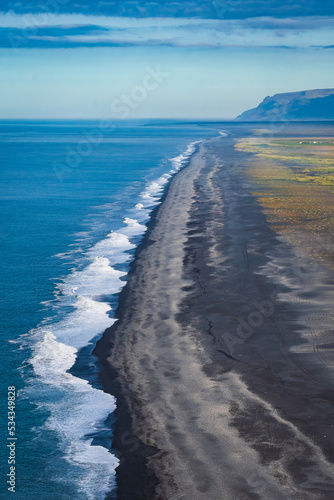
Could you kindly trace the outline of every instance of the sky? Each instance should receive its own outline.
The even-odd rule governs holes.
[[[123,1],[55,0],[41,0],[37,2],[0,1],[0,119],[28,118],[33,119],[165,118],[214,119],[233,118],[247,109],[257,106],[266,96],[278,93],[319,88],[332,88],[334,80],[334,38],[333,34],[334,4],[333,0],[309,1],[266,0],[160,1],[127,0]]]

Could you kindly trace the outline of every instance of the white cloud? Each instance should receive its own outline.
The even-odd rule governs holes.
[[[71,46],[84,45],[90,46],[95,45],[170,45],[182,47],[243,47],[277,47],[284,46],[289,47],[304,48],[312,46],[326,46],[334,44],[333,29],[334,18],[324,17],[279,19],[273,18],[255,18],[243,20],[207,20],[184,18],[180,19],[170,18],[146,18],[142,19],[134,18],[74,15],[17,15],[10,13],[0,15],[0,28],[11,28],[21,31],[26,39],[34,42],[34,48],[39,41],[41,47],[46,41],[55,45],[65,42]],[[93,33],[86,33],[85,29],[88,25],[96,28]],[[52,29],[52,33],[47,31]]]

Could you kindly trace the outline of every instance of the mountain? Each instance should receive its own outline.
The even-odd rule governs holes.
[[[298,92],[284,93],[266,97],[258,107],[247,111],[238,116],[235,120],[242,121],[256,121],[303,120],[334,120],[334,89],[324,89],[320,90],[311,90]]]

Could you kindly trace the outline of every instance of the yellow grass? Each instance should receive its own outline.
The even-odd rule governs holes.
[[[235,149],[254,153],[254,157],[251,161],[248,175],[258,184],[259,188],[255,194],[263,208],[268,220],[275,230],[282,233],[295,245],[301,245],[312,258],[334,266],[334,139],[268,139],[256,137],[240,140]]]

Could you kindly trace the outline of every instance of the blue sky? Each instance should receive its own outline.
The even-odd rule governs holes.
[[[38,2],[0,1],[0,113],[2,118],[136,118],[140,117],[197,118],[232,118],[246,109],[256,106],[266,95],[290,91],[333,87],[334,15],[334,2],[325,0],[320,3],[313,1],[216,0],[212,2],[128,1],[96,1],[42,0]]]

